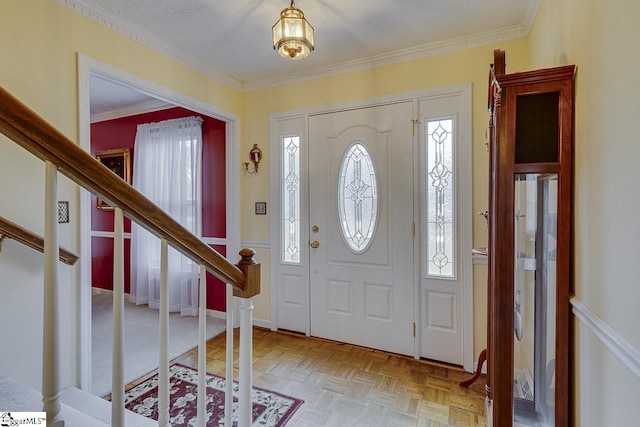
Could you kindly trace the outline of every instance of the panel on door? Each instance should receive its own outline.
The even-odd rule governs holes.
[[[413,189],[413,139],[409,127],[413,109],[411,101],[396,104],[311,116],[309,122],[310,295],[311,335],[404,354],[415,354],[413,324],[414,320]]]

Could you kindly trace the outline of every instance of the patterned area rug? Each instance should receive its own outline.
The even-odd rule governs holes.
[[[170,422],[172,426],[195,426],[197,414],[197,393],[198,375],[197,370],[177,363],[170,366]],[[278,427],[285,426],[287,422],[303,402],[302,400],[254,387],[252,393],[253,426],[268,427]],[[125,404],[126,408],[141,415],[158,420],[158,377],[156,373],[155,375],[128,391],[125,395]],[[224,425],[225,378],[207,373],[207,426],[220,426]],[[237,426],[237,400],[238,384],[234,381],[233,392],[233,425]]]

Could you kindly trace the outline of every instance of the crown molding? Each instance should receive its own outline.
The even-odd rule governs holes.
[[[123,108],[95,114],[91,114],[90,119],[90,123],[94,123],[117,119],[134,115],[142,114],[174,108],[174,105],[161,100],[154,99],[136,105]]]
[[[243,82],[219,71],[206,66],[182,54],[180,50],[150,34],[121,20],[115,15],[107,11],[88,4],[83,0],[52,0],[83,15],[176,61],[235,90],[242,92],[249,92],[329,77],[341,74],[421,59],[428,57],[519,39],[527,37],[536,16],[541,0],[530,1],[520,24],[422,45],[364,58],[353,60],[294,73],[283,74],[273,77]]]
[[[182,64],[235,90],[242,91],[242,83],[238,80],[227,75],[217,70],[209,68],[204,65],[181,53],[179,49],[147,32],[144,31],[137,27],[123,21],[115,15],[103,9],[88,4],[83,0],[52,0],[62,5],[97,22],[102,25],[162,54]]]
[[[262,79],[243,83],[243,92],[249,92],[333,76],[341,74],[369,69],[401,63],[478,47],[527,37],[529,30],[520,24],[461,37],[440,41],[364,58],[344,62],[295,73],[283,74],[273,78]]]

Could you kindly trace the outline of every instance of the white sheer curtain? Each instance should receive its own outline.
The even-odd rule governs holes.
[[[133,186],[194,234],[201,237],[202,132],[201,127],[202,119],[197,117],[188,117],[155,123],[143,124],[138,126],[134,147]],[[136,224],[132,222],[131,239],[131,296],[137,304],[148,304],[153,308],[159,308],[160,260],[160,239]],[[169,310],[173,312],[178,311],[183,315],[196,315],[198,304],[198,284],[199,266],[169,246],[168,267]]]

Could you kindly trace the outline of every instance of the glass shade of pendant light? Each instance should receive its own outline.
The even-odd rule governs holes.
[[[274,50],[277,50],[282,57],[293,60],[306,58],[314,49],[314,29],[305,18],[303,12],[299,9],[295,7],[294,0],[291,0],[290,7],[286,8],[281,11],[280,18],[272,28],[272,38]]]

